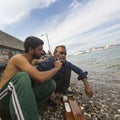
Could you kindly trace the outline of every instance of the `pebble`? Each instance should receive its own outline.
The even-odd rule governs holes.
[[[118,86],[113,86],[106,84],[96,84],[90,83],[94,89],[93,90],[94,94],[93,98],[88,98],[85,93],[83,84],[80,83],[78,86],[78,82],[71,83],[71,87],[70,85],[72,91],[76,92],[76,95],[75,93],[74,98],[77,102],[79,106],[83,112],[86,120],[120,120],[120,102],[119,104],[120,96],[120,87]],[[40,110],[40,116],[42,120],[65,120],[65,117],[63,105],[58,105],[56,109],[52,108],[49,106],[45,107],[45,109],[41,112]]]

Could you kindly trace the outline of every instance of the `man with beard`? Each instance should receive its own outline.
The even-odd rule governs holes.
[[[41,106],[50,98],[51,100],[54,99],[54,91],[56,87],[56,85],[54,81],[50,79],[54,75],[58,72],[62,65],[61,61],[56,61],[55,64],[54,68],[48,71],[41,72],[39,71],[31,65],[31,61],[35,58],[39,58],[39,57],[42,53],[44,42],[40,39],[36,37],[32,36],[28,36],[30,37],[26,38],[24,43],[25,53],[21,54],[13,55],[8,62],[5,70],[0,81],[0,117],[5,120],[12,120],[10,119],[18,120],[18,118],[24,120],[39,120],[38,108]],[[33,85],[30,79],[35,80],[34,84]],[[7,93],[6,90],[7,86],[9,90]],[[13,99],[17,97],[18,101]],[[18,107],[15,106],[18,105]]]

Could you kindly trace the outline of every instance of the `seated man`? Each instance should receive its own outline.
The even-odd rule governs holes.
[[[49,57],[49,58],[42,62],[38,64],[37,69],[41,71],[44,71],[52,69],[55,65],[55,61],[57,60],[61,60],[62,64],[63,62],[61,69],[51,78],[55,80],[56,84],[56,92],[61,93],[61,92],[64,93],[69,93],[68,89],[70,84],[71,70],[78,74],[80,79],[82,80],[85,86],[85,91],[88,96],[91,97],[93,96],[93,93],[91,87],[90,87],[88,82],[87,79],[86,73],[82,71],[83,70],[78,67],[74,65],[66,60],[66,53],[67,55],[66,47],[63,45],[59,45],[61,46],[57,46],[54,51],[54,56]]]
[[[0,118],[2,118],[2,120],[18,120],[18,116],[22,116],[21,120],[35,120],[39,120],[38,108],[46,102],[49,98],[54,99],[54,93],[56,86],[55,82],[51,78],[58,72],[62,65],[62,63],[61,61],[57,61],[56,60],[55,65],[51,70],[42,72],[38,71],[36,68],[31,65],[32,60],[35,58],[39,58],[39,57],[42,53],[42,51],[44,43],[42,40],[36,37],[32,36],[31,36],[27,38],[26,38],[24,43],[25,53],[12,56],[8,62],[6,67],[2,75],[2,77],[0,81]],[[13,99],[13,93],[11,96],[11,91],[9,91],[5,94],[3,94],[7,87],[10,90],[12,90],[12,88],[7,86],[12,84],[10,83],[12,83],[15,89],[16,95],[18,99],[19,103],[19,107],[15,107],[15,106],[18,102]],[[16,112],[20,107],[22,112]],[[35,80],[34,84],[32,84],[31,79]],[[23,115],[21,115],[22,114],[23,112]]]

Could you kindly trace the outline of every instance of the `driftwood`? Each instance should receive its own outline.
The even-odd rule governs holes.
[[[77,103],[73,98],[72,96],[63,96],[63,101],[65,113],[65,119],[68,120],[85,120],[83,112],[82,112]]]

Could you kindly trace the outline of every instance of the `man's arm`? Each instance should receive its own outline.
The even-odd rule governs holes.
[[[76,73],[78,74],[80,79],[78,80],[82,80],[84,84],[85,88],[85,91],[88,97],[92,97],[93,95],[92,89],[91,88],[87,80],[87,75],[84,71],[83,73],[83,70],[75,65],[74,65],[71,63],[66,61],[67,64],[71,69],[72,70]]]
[[[52,69],[48,71],[41,72],[39,71],[30,64],[25,57],[20,57],[18,60],[18,58],[13,61],[16,67],[20,69],[20,71],[23,71],[28,73],[32,79],[36,80],[40,82],[43,82],[49,79],[58,72],[62,65],[63,64],[59,61],[55,61],[55,67]]]
[[[92,97],[93,95],[92,89],[91,88],[88,82],[86,77],[82,79],[83,82],[85,87],[85,91],[88,97]]]
[[[83,70],[70,62],[66,61],[65,63],[66,67],[68,67],[73,71],[78,74],[81,79],[84,79],[82,78],[87,77],[85,72],[83,72]]]
[[[40,71],[46,71],[51,69],[54,68],[54,62],[55,62],[53,58],[54,57],[50,57],[48,58],[44,61],[38,64],[36,68],[37,69]]]
[[[42,58],[38,59],[33,59],[31,63],[33,66],[37,65],[42,62],[46,60],[44,59],[40,59]]]

